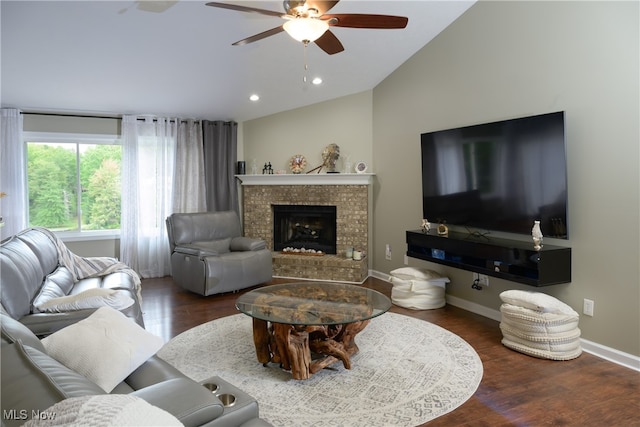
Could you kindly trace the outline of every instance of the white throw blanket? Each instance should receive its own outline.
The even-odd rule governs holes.
[[[34,427],[67,426],[88,427],[133,426],[183,426],[177,418],[165,411],[148,403],[141,398],[129,395],[107,395],[88,396],[66,399],[39,413],[39,418],[35,418],[25,423],[23,427]]]
[[[75,281],[87,278],[104,276],[116,272],[122,272],[127,274],[133,278],[138,299],[141,303],[141,281],[140,277],[132,268],[116,259],[111,257],[82,257],[75,254],[67,248],[63,241],[54,233],[45,228],[37,227],[33,227],[49,237],[56,247],[58,254],[59,263],[71,272]]]

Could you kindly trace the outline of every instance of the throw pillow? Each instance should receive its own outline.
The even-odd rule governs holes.
[[[113,289],[96,288],[86,290],[75,295],[70,295],[57,298],[53,298],[44,303],[37,305],[36,308],[41,312],[62,312],[96,308],[108,306],[118,310],[122,310],[129,307],[134,304],[134,300],[126,292]]]
[[[501,300],[505,303],[534,310],[545,313],[554,313],[572,315],[578,316],[578,314],[569,306],[556,298],[546,294],[532,291],[516,290],[508,290],[502,292],[500,295]]]
[[[71,369],[81,374],[98,385],[106,392],[110,392],[131,373],[158,351],[164,344],[162,339],[148,332],[133,321],[120,312],[110,307],[102,307],[85,319],[62,329],[43,339],[42,342],[49,355]]]

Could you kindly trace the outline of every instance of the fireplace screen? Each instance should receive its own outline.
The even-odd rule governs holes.
[[[274,221],[274,251],[280,251],[286,248],[307,249],[314,249],[329,254],[336,254],[336,206],[283,205],[273,205]]]

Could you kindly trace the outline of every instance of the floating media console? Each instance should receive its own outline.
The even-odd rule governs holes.
[[[433,230],[426,234],[418,230],[406,232],[407,256],[504,279],[533,286],[546,286],[571,282],[571,248],[544,244],[543,248],[539,251],[534,250],[531,242],[489,237],[450,231],[448,236],[440,236]]]

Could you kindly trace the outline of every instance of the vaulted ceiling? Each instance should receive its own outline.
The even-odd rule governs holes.
[[[380,30],[344,28],[331,28],[346,50],[334,55],[328,55],[312,43],[306,49],[284,32],[244,46],[231,46],[234,42],[281,25],[284,21],[276,17],[207,7],[204,1],[4,1],[0,2],[1,24],[1,75],[0,98],[3,107],[17,107],[27,111],[44,111],[107,114],[153,114],[161,116],[244,121],[371,89],[436,36],[472,5],[474,1],[389,1],[341,0],[330,13],[365,13],[407,16],[409,21],[406,29]],[[284,12],[281,1],[227,1],[231,3]],[[322,78],[323,84],[303,83],[306,63],[308,80],[317,76]],[[259,94],[260,101],[249,101],[250,94]]]

